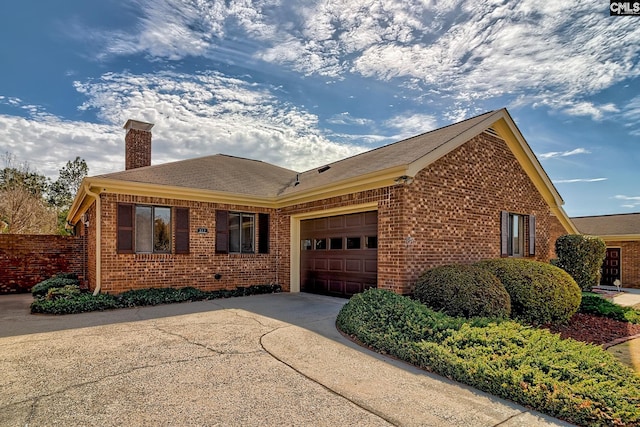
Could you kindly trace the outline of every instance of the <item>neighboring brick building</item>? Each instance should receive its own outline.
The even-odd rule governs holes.
[[[577,229],[583,234],[601,237],[605,241],[607,248],[606,258],[603,265],[601,285],[613,285],[615,280],[620,280],[623,287],[640,288],[640,213],[632,213],[630,214],[622,214],[595,216],[579,217],[572,218]]]
[[[218,155],[154,166],[150,166],[151,124],[128,120],[126,141],[135,137],[135,149],[143,154],[128,153],[127,158],[146,159],[121,172],[86,178],[67,219],[78,227],[86,227],[89,288],[114,293],[136,288],[174,286],[195,286],[206,290],[265,283],[280,283],[285,291],[309,291],[345,296],[375,286],[409,294],[421,272],[432,266],[506,256],[519,256],[546,261],[552,257],[555,239],[566,232],[576,232],[562,208],[562,200],[505,108],[301,173],[254,160]]]

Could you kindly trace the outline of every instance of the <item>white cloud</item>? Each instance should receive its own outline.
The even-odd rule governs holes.
[[[121,126],[130,118],[154,123],[153,136],[152,163],[157,164],[182,159],[222,153],[262,160],[297,170],[305,170],[364,151],[363,146],[330,142],[318,129],[318,118],[313,114],[277,100],[268,87],[225,76],[219,73],[185,74],[163,72],[143,75],[107,73],[99,79],[75,83],[76,89],[88,99],[80,106],[80,110],[95,110],[105,125],[68,121],[47,113],[39,106],[29,105],[15,98],[1,98],[0,102],[26,112],[28,117],[0,115],[0,137],[6,150],[16,156],[18,161],[27,161],[36,169],[53,179],[67,161],[78,155],[87,161],[92,176],[124,169],[124,131]]]
[[[614,196],[614,200],[615,199],[624,201],[625,203],[620,206],[622,207],[629,208],[633,208],[640,207],[640,196],[631,196],[621,195],[618,195]]]
[[[554,185],[555,184],[574,183],[585,183],[598,182],[605,181],[609,178],[591,178],[589,179],[569,179],[553,180]]]
[[[114,171],[113,167],[117,164],[121,170],[124,163],[123,138],[121,126],[103,125],[64,120],[51,116],[43,117],[42,115],[28,118],[6,115],[0,115],[0,138],[3,142],[3,152],[11,153],[19,163],[27,162],[35,171],[53,179],[57,179],[59,170],[69,161],[79,156],[86,160],[92,175]]]
[[[107,73],[98,81],[76,82],[77,91],[87,96],[87,101],[82,105],[81,109],[95,109],[104,121],[121,126],[129,117],[154,123],[154,162],[164,162],[218,153],[223,153],[259,159],[293,169],[303,170],[360,152],[362,148],[351,145],[342,145],[327,140],[317,128],[318,120],[315,115],[291,105],[279,102],[272,94],[269,87],[225,76],[219,73],[183,74],[167,72],[139,75]],[[121,169],[121,165],[114,165],[116,170]]]
[[[331,117],[326,121],[331,124],[344,125],[369,126],[374,124],[373,120],[368,119],[364,118],[353,117],[349,112],[342,112]]]
[[[574,116],[591,116],[595,120],[602,120],[607,113],[615,113],[619,112],[618,108],[614,104],[610,103],[605,104],[597,106],[590,102],[576,102],[569,106],[563,110],[566,114]],[[569,100],[566,102],[570,104]]]
[[[551,152],[539,154],[537,157],[541,159],[548,159],[562,157],[566,157],[575,155],[580,154],[590,154],[590,152],[584,148],[575,148],[577,149],[561,152]]]
[[[399,132],[391,138],[397,140],[405,139],[414,136],[424,133],[437,128],[437,120],[433,115],[419,114],[406,114],[398,115],[386,121],[385,122],[385,126],[396,129]]]
[[[284,65],[305,75],[317,74],[334,79],[345,78],[351,73],[382,80],[399,79],[401,84],[413,88],[416,98],[430,91],[437,91],[439,98],[448,98],[454,105],[452,111],[443,111],[443,117],[459,119],[462,111],[476,101],[508,95],[518,104],[545,105],[572,115],[589,116],[598,121],[619,109],[613,104],[596,105],[585,98],[624,80],[640,76],[640,67],[636,60],[640,53],[640,27],[630,20],[602,18],[606,11],[599,0],[586,0],[572,5],[570,14],[561,3],[532,0],[513,2],[490,0],[467,1],[385,0],[320,0],[313,2],[250,1],[244,0],[189,2],[182,0],[136,0],[142,16],[131,32],[103,33],[108,55],[143,53],[155,58],[178,60],[188,56],[211,56],[214,48],[237,38],[246,39],[251,46],[248,53],[266,61]]]

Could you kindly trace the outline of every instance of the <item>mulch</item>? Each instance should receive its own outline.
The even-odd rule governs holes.
[[[547,328],[551,331],[560,334],[562,338],[572,338],[579,341],[601,345],[605,348],[619,344],[633,338],[640,338],[640,325],[628,323],[590,314],[576,313],[567,324],[558,326],[551,326]]]

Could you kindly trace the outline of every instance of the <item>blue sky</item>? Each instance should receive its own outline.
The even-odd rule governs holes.
[[[570,216],[640,212],[640,17],[611,17],[605,1],[555,2],[532,0],[511,1],[489,0],[430,0],[254,1],[107,0],[100,2],[69,0],[63,2],[17,1],[3,5],[0,20],[0,140],[2,150],[53,179],[64,164],[78,155],[87,161],[91,176],[124,169],[124,124],[129,117],[154,123],[152,164],[221,153],[259,159],[301,171],[495,109],[506,106],[565,201],[565,209]]]

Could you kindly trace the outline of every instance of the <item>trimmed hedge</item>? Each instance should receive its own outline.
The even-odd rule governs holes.
[[[423,368],[498,396],[579,425],[602,426],[608,425],[625,426],[638,425],[640,421],[640,378],[600,347],[571,340],[564,340],[546,330],[524,326],[512,321],[491,321],[479,318],[468,320],[453,318],[432,310],[417,301],[384,290],[372,289],[356,295],[342,308],[336,321],[339,329],[380,352],[387,353]]]
[[[504,258],[484,261],[474,264],[493,273],[502,283],[511,297],[512,318],[534,325],[553,323],[560,323],[568,321],[579,308],[581,299],[581,291],[572,277],[562,269],[542,262],[513,258]]]
[[[31,305],[31,313],[68,314],[122,308],[146,306],[191,301],[195,301],[273,293],[281,292],[281,285],[267,284],[269,285],[254,285],[247,287],[239,287],[234,290],[202,291],[192,287],[178,288],[154,288],[128,291],[119,295],[99,294],[95,297],[90,293],[84,292],[76,293],[66,288],[50,290],[52,298],[36,298]]]
[[[623,321],[636,324],[640,324],[640,310],[636,310],[631,307],[624,307],[609,301],[594,293],[585,293],[582,294],[582,299],[579,311],[582,313],[598,315],[620,321]]]
[[[441,311],[451,316],[474,317],[509,317],[511,310],[510,296],[496,276],[485,269],[468,265],[447,265],[430,269],[419,277],[414,295],[418,300],[437,311]]]
[[[590,291],[595,286],[599,285],[601,276],[601,269],[606,256],[606,244],[601,238],[578,235],[563,235],[558,238],[555,243],[555,252],[559,258],[552,260],[552,264],[568,272],[574,279],[583,291]]]
[[[79,287],[80,285],[79,281],[76,275],[72,273],[62,273],[54,276],[45,280],[40,282],[32,287],[31,293],[35,297],[43,297],[47,295],[49,289],[54,288],[62,288],[66,286],[74,286]]]

